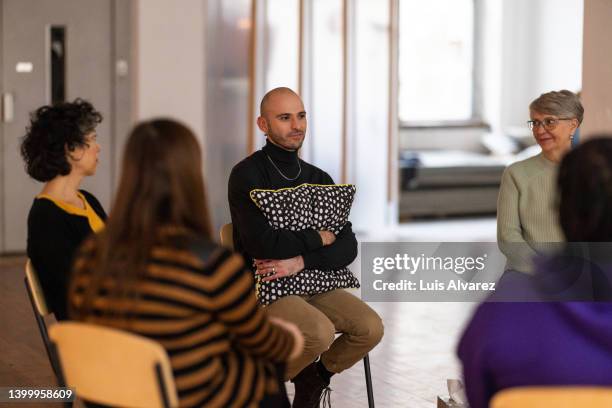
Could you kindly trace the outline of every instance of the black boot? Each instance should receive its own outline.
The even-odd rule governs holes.
[[[329,381],[326,381],[321,375],[317,367],[316,362],[314,362],[302,370],[292,381],[295,386],[295,395],[292,406],[294,408],[318,408],[321,400],[322,394],[327,396],[327,400],[329,405],[329,391],[332,391],[329,387]],[[326,393],[322,393],[325,389]]]

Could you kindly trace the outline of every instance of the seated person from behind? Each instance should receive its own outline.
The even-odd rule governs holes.
[[[285,362],[301,353],[303,338],[294,324],[271,319],[258,307],[253,288],[253,275],[245,269],[242,257],[213,243],[203,181],[200,147],[191,130],[176,121],[159,119],[142,123],[132,131],[125,149],[121,180],[108,224],[100,234],[87,240],[76,258],[69,295],[71,318],[126,330],[158,341],[168,352],[173,370],[181,407],[288,407],[289,403],[278,372]]]
[[[95,128],[103,119],[90,103],[78,99],[71,103],[61,103],[51,106],[43,106],[31,115],[31,121],[21,145],[21,151],[29,175],[36,180],[45,183],[41,192],[34,200],[28,218],[27,253],[37,274],[49,307],[59,321],[67,318],[67,292],[68,278],[74,253],[85,238],[93,232],[98,232],[103,228],[106,215],[101,205],[93,195],[78,188],[84,177],[95,175],[100,149]]]
[[[566,386],[577,385],[612,386],[612,332],[609,282],[598,280],[608,285],[607,294],[600,285],[587,286],[592,292],[585,299],[603,300],[599,302],[496,302],[496,298],[510,300],[514,296],[550,294],[550,288],[564,289],[575,286],[576,279],[566,280],[567,276],[595,279],[600,272],[596,268],[589,270],[583,268],[584,262],[578,262],[579,269],[573,268],[573,258],[560,255],[550,255],[536,260],[535,276],[514,272],[507,273],[492,298],[479,306],[461,339],[458,348],[458,355],[462,362],[468,400],[471,408],[486,408],[494,394],[503,389],[525,386]],[[560,223],[568,243],[612,243],[612,139],[608,136],[584,143],[566,155],[560,165],[558,181],[560,204]],[[604,276],[612,276],[612,264],[608,250],[607,261],[599,265]]]
[[[293,189],[306,183],[312,185],[334,185],[333,180],[326,172],[300,159],[297,154],[304,140],[307,125],[306,114],[301,98],[288,88],[277,88],[268,92],[262,100],[257,125],[267,137],[265,146],[233,167],[229,182],[229,201],[234,231],[234,242],[236,250],[244,254],[247,259],[254,260],[257,274],[264,276],[263,282],[288,277],[302,278],[304,270],[319,269],[323,275],[327,271],[348,266],[357,257],[357,242],[349,221],[336,236],[333,232],[310,229],[295,230],[272,227],[263,212],[250,197],[255,190]],[[294,408],[317,407],[323,390],[329,385],[331,376],[352,366],[363,358],[383,337],[382,321],[375,311],[357,297],[342,289],[322,290],[318,293],[282,296],[266,307],[269,314],[295,323],[305,336],[306,343],[303,354],[288,365],[286,377],[295,383]],[[278,285],[288,284],[289,280],[281,280]],[[336,340],[335,332],[342,333]]]
[[[543,151],[538,155],[512,164],[504,171],[500,187],[497,208],[497,238],[500,249],[507,257],[507,269],[528,273],[532,271],[531,261],[538,249],[545,250],[547,243],[562,242],[563,236],[555,209],[555,180],[560,160],[571,148],[573,138],[582,121],[584,110],[577,95],[567,90],[549,92],[541,95],[532,102],[529,107],[530,115],[529,126],[532,130],[534,138]]]

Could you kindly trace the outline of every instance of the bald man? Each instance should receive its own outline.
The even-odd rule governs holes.
[[[330,231],[273,229],[264,215],[249,197],[249,192],[255,189],[276,189],[294,187],[304,183],[329,185],[335,183],[326,172],[300,159],[298,153],[303,143],[307,128],[307,117],[301,98],[289,88],[277,88],[268,92],[262,100],[257,125],[267,138],[265,146],[236,165],[231,172],[229,183],[229,200],[234,232],[234,247],[253,263],[257,273],[273,273],[272,279],[298,274],[304,269],[330,270],[348,266],[357,257],[357,242],[349,222],[337,236]],[[383,326],[380,317],[363,301],[344,290],[334,290],[310,296],[289,296],[283,297],[266,307],[268,314],[293,322],[300,328],[305,338],[304,352],[301,357],[289,363],[286,376],[295,383],[295,397],[293,403],[294,408],[318,407],[321,394],[329,385],[331,377],[360,361],[382,338]],[[336,332],[343,333],[335,340]]]

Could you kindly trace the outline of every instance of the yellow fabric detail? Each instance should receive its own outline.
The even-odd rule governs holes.
[[[96,233],[100,231],[104,228],[104,223],[88,202],[82,193],[77,192],[78,196],[84,204],[85,209],[78,207],[45,194],[39,194],[37,198],[47,199],[53,202],[57,206],[66,212],[70,214],[86,217],[92,230]]]

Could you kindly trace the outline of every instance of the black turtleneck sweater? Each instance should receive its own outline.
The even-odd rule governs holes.
[[[232,170],[229,181],[228,194],[232,221],[235,250],[243,254],[249,262],[253,259],[285,259],[303,255],[305,269],[318,269],[325,270],[344,267],[350,264],[357,255],[357,242],[349,222],[337,236],[334,244],[324,247],[317,231],[312,229],[293,231],[286,229],[275,229],[270,226],[264,215],[251,199],[248,193],[254,189],[277,189],[297,186],[305,183],[329,185],[334,183],[331,177],[324,171],[300,159],[296,151],[287,151],[273,144],[268,141],[264,147],[237,164]],[[294,178],[298,173],[301,166],[300,176],[292,181],[285,179],[280,173],[289,178]],[[272,160],[278,169],[273,166]]]

